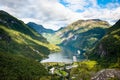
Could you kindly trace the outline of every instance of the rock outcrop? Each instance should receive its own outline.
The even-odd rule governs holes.
[[[104,69],[100,71],[94,75],[91,79],[92,80],[108,80],[110,78],[116,78],[120,80],[120,70],[110,69]]]

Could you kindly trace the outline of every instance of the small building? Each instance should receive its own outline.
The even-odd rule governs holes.
[[[77,57],[75,56],[73,56],[73,62],[77,62]]]
[[[55,68],[54,67],[50,69],[50,73],[53,74],[54,74]]]

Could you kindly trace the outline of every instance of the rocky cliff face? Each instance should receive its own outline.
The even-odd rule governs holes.
[[[115,80],[119,80],[120,78],[120,71],[119,70],[111,69],[104,69],[100,71],[95,74],[91,79],[92,80],[107,80],[109,79],[112,80],[110,79]]]
[[[102,38],[98,44],[90,55],[90,58],[92,58],[96,60],[100,60],[101,65],[103,61],[103,63],[108,63],[108,65],[112,65],[110,64],[115,63],[118,65],[119,65],[120,59],[120,19],[117,23],[110,28],[108,29],[108,33]]]

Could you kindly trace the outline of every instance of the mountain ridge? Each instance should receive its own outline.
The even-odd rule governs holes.
[[[66,27],[64,29],[60,30],[54,34],[60,37],[61,40],[62,38],[60,45],[63,46],[64,46],[71,50],[74,49],[75,49],[73,53],[77,54],[77,50],[80,50],[81,52],[81,54],[86,53],[86,51],[87,51],[94,47],[95,44],[96,46],[96,44],[106,33],[106,29],[110,27],[109,23],[108,22],[97,19],[91,19],[87,20],[79,20],[70,24]]]
[[[112,75],[109,75],[113,73],[116,73],[119,68],[120,70],[120,20],[114,25],[111,28],[108,22],[99,19],[79,20],[75,22],[68,25],[67,27],[59,29],[59,30],[53,33],[46,33],[47,31],[41,35],[39,32],[34,29],[30,27],[25,24],[20,20],[19,20],[8,13],[3,11],[0,11],[0,79],[5,80],[51,80],[66,79],[74,77],[74,79],[90,79],[97,71],[101,70],[101,71],[96,74],[93,78],[95,78],[96,80],[96,76],[98,76],[104,73],[104,75],[108,77]],[[51,67],[51,63],[45,64],[43,65],[39,62],[43,59],[48,57],[47,56],[52,52],[59,51],[59,47],[49,43],[51,43],[52,42],[58,44],[60,47],[69,49],[72,53],[72,58],[76,56],[76,58],[85,59],[90,59],[79,62],[75,62],[72,64],[67,64],[63,63],[63,65],[59,65],[58,63],[53,63]],[[56,68],[55,74],[49,74],[49,70],[54,69],[52,68]],[[113,68],[114,72],[110,71],[110,74],[109,73],[106,74],[106,70],[107,71],[107,73],[109,69],[103,69],[105,68]],[[71,74],[66,77],[64,75],[67,75],[66,73]],[[49,42],[47,41],[52,40],[54,41]],[[67,52],[65,52],[65,54],[70,54]],[[97,79],[101,79],[103,78],[99,77]],[[45,36],[46,34],[46,38],[42,37]],[[118,76],[112,76],[115,77],[120,77]],[[69,69],[67,70],[70,66],[70,71]],[[76,66],[77,67],[72,67],[72,66]],[[44,69],[47,68],[48,70]],[[62,77],[61,74],[63,74],[63,75]]]
[[[44,33],[54,33],[55,31],[51,29],[47,29],[45,28],[41,25],[37,24],[33,22],[29,22],[28,24],[27,22],[27,25],[34,29],[41,34]]]
[[[0,79],[3,80],[33,80],[37,79],[38,80],[42,77],[46,77],[48,76],[48,72],[41,63],[39,63],[40,60],[46,57],[50,54],[50,48],[46,46],[48,45],[52,47],[46,39],[41,35],[36,32],[31,28],[30,28],[26,25],[20,20],[19,20],[8,13],[4,11],[0,11]]]

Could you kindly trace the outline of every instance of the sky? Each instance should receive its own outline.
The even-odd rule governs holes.
[[[23,20],[26,23],[31,22],[35,22],[35,23],[43,25],[46,29],[47,28],[55,30],[59,29],[60,27],[64,27],[71,23],[81,19],[87,20],[85,19],[99,19],[107,21],[111,24],[114,24],[119,18],[120,20],[120,0],[0,0],[0,10],[3,10],[18,18],[19,19]]]

